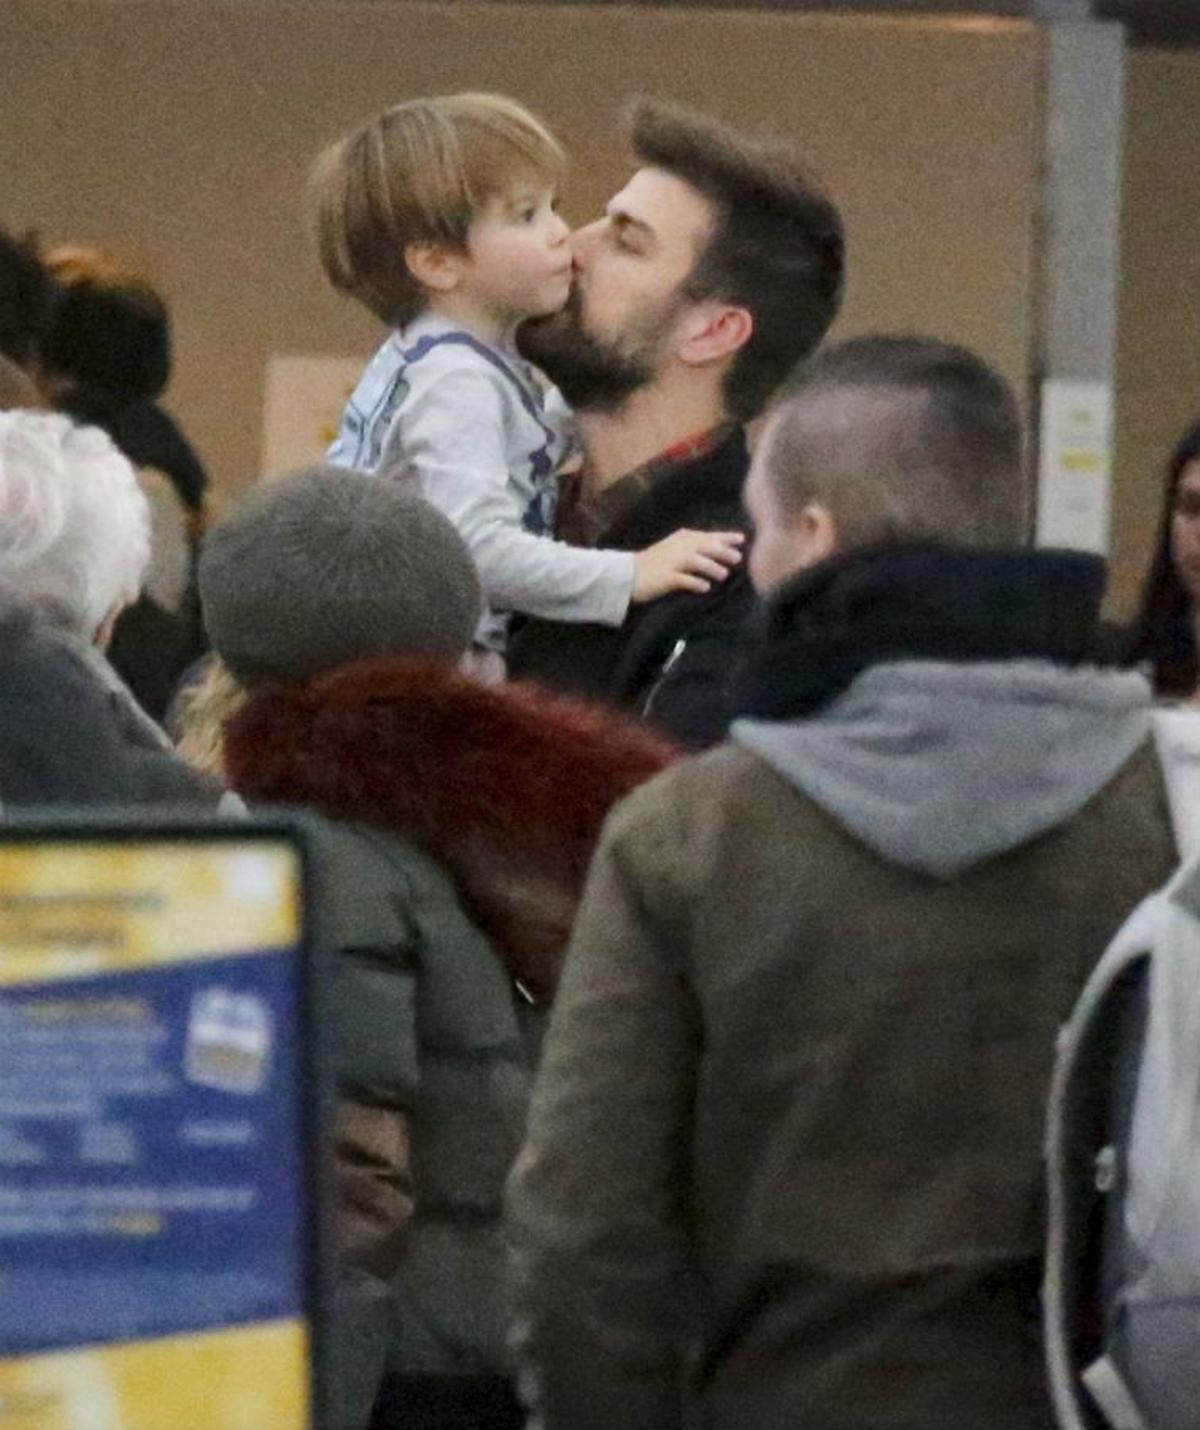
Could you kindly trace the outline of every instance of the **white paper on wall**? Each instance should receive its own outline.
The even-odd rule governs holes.
[[[299,354],[271,354],[267,360],[262,447],[262,473],[274,478],[321,460],[338,431],[343,411],[366,366],[366,358]]]
[[[1038,546],[1066,547],[1106,555],[1109,547],[1112,450],[1112,390],[1108,383],[1053,380],[1043,383],[1036,537]]]

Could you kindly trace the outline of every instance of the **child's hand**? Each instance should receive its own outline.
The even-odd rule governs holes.
[[[745,535],[740,532],[705,532],[682,529],[635,555],[633,603],[642,603],[676,590],[703,593],[709,591],[713,581],[725,581],[732,567],[740,563]]]

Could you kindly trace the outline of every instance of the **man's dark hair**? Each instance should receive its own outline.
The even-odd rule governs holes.
[[[711,203],[717,220],[686,284],[685,295],[692,300],[719,299],[747,308],[753,319],[753,334],[736,356],[726,377],[724,395],[729,416],[745,421],[757,415],[780,384],[818,345],[839,310],[843,286],[844,240],[840,215],[832,202],[783,150],[746,139],[705,115],[644,99],[633,107],[630,121],[632,148],[640,164],[662,170],[687,183]]]
[[[35,354],[37,343],[48,316],[52,300],[53,286],[40,257],[36,240],[29,236],[18,238],[0,228],[0,353],[22,368],[28,368]]]
[[[1018,545],[1024,536],[1025,494],[1022,423],[1010,385],[976,354],[962,347],[920,337],[867,336],[829,347],[805,364],[782,401],[768,438],[767,468],[779,507],[793,515],[811,502],[825,506],[833,515],[842,547],[885,541],[931,539],[965,545],[999,547]]]
[[[46,372],[76,387],[93,387],[127,394],[130,399],[154,399],[166,387],[171,371],[170,323],[166,304],[151,284],[137,275],[124,272],[89,250],[67,249],[67,258],[57,266],[53,253],[47,261],[56,281],[56,299],[40,344],[39,355]]]

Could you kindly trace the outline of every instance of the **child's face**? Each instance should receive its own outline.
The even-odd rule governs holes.
[[[530,182],[517,184],[503,194],[494,196],[471,226],[468,237],[468,262],[462,273],[458,290],[502,325],[556,312],[565,303],[572,280],[572,255],[567,242],[570,230],[554,209],[556,196],[552,189]]]

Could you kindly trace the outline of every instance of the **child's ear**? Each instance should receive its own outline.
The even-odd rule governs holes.
[[[458,286],[462,276],[466,255],[440,244],[428,242],[421,242],[408,244],[404,251],[404,259],[409,272],[423,287],[436,292],[450,292]]]
[[[691,306],[683,316],[675,344],[675,352],[686,363],[698,365],[720,360],[738,351],[749,339],[753,331],[753,317],[745,307],[714,302],[702,302]]]

